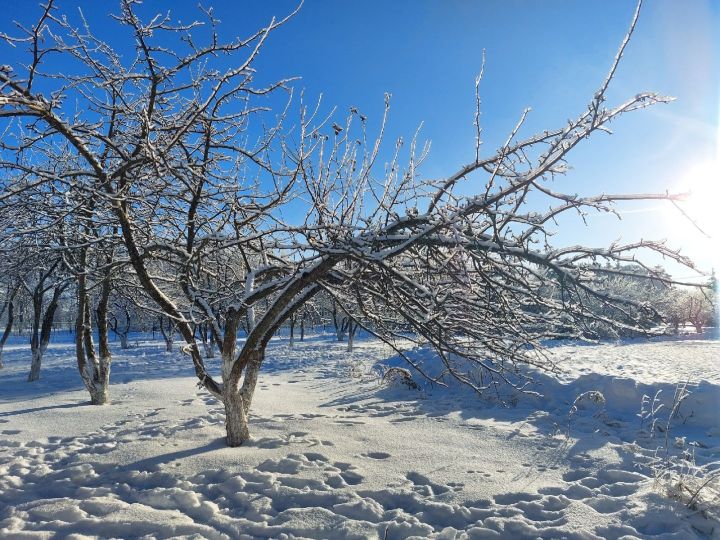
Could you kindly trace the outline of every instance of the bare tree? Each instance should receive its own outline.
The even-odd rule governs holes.
[[[175,333],[177,329],[177,324],[173,320],[168,317],[160,316],[159,319],[159,328],[164,341],[166,346],[166,352],[172,352],[173,348],[174,339]]]
[[[212,334],[211,324],[206,321],[200,323],[195,326],[198,331],[205,354],[205,358],[210,359],[215,357],[215,346]]]
[[[23,168],[10,159],[1,164],[8,173],[30,175],[25,183],[66,182],[92,194],[97,207],[111,212],[140,285],[184,340],[201,385],[224,404],[228,445],[237,447],[249,438],[248,415],[268,342],[278,329],[321,292],[331,295],[356,322],[397,349],[409,338],[432,344],[448,374],[482,392],[500,380],[515,384],[507,375],[523,363],[547,365],[538,342],[548,336],[581,336],[589,322],[642,331],[651,308],[602,290],[597,281],[616,271],[596,261],[634,262],[655,278],[634,256],[639,249],[651,250],[690,266],[690,262],[661,243],[648,241],[598,248],[579,246],[555,248],[550,245],[551,226],[560,214],[612,213],[614,202],[672,198],[666,194],[604,194],[586,197],[554,191],[549,180],[566,172],[569,151],[622,114],[672,100],[654,93],[640,93],[613,107],[606,106],[606,93],[638,19],[639,7],[607,75],[583,111],[557,128],[520,138],[527,109],[499,150],[481,155],[481,127],[476,113],[477,145],[471,161],[443,179],[424,179],[419,172],[429,146],[418,148],[417,133],[407,146],[400,139],[385,167],[379,162],[391,99],[387,96],[379,134],[368,137],[366,117],[353,107],[342,125],[300,100],[274,112],[267,109],[289,88],[289,80],[257,85],[253,64],[268,36],[288,19],[274,20],[249,38],[223,43],[215,31],[216,21],[206,12],[211,37],[204,44],[194,32],[198,23],[178,27],[167,15],[141,21],[134,0],[122,0],[115,20],[134,42],[135,56],[122,56],[93,34],[83,20],[78,28],[55,14],[54,2],[49,0],[38,22],[19,37],[4,36],[8,43],[29,47],[31,60],[25,68],[5,67],[0,71],[0,117],[11,122],[12,143],[3,141],[0,148],[34,156]],[[221,381],[206,369],[194,330],[196,324],[207,324],[221,355]],[[73,76],[41,70],[47,54],[63,55],[73,62]],[[50,172],[45,159],[57,161],[57,147],[67,148],[79,167]],[[283,221],[283,208],[305,200],[304,220]],[[237,333],[245,323],[247,338],[238,348]],[[483,186],[469,197],[461,185]],[[12,123],[30,120],[22,131]],[[296,126],[285,126],[296,112]]]
[[[43,356],[47,349],[50,340],[54,320],[61,296],[68,286],[70,282],[62,277],[56,280],[53,276],[59,264],[59,260],[49,266],[30,272],[35,277],[29,280],[23,279],[22,283],[32,300],[33,315],[31,335],[31,366],[28,381],[34,381],[39,379]]]
[[[694,289],[696,290],[686,291],[682,296],[680,309],[684,320],[691,323],[694,327],[697,334],[702,334],[705,326],[712,320],[715,307],[709,294],[701,289]]]
[[[331,317],[337,340],[339,342],[345,341],[346,336],[349,330],[351,319],[347,313],[343,309],[339,307],[337,301],[332,300],[331,307],[332,305],[331,313]]]
[[[124,350],[129,349],[129,335],[132,327],[133,311],[133,303],[123,296],[118,295],[112,300],[111,304],[112,308],[108,313],[108,322],[110,329],[120,339],[120,348]]]

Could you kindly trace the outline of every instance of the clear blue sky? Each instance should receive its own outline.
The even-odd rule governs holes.
[[[359,2],[307,0],[299,14],[270,39],[256,66],[262,79],[301,75],[298,85],[310,97],[324,94],[324,103],[344,111],[353,105],[375,120],[382,114],[384,92],[393,93],[389,140],[403,134],[408,139],[422,120],[424,136],[432,141],[432,153],[424,171],[429,176],[447,175],[474,157],[474,79],[480,67],[482,49],[486,50],[487,62],[481,90],[486,153],[503,141],[525,107],[533,108],[525,133],[556,127],[581,111],[603,79],[632,16],[635,2],[615,0],[393,1],[372,0]],[[720,2],[709,0],[647,0],[638,27],[609,94],[611,105],[640,91],[656,91],[678,97],[674,103],[631,114],[612,125],[615,136],[598,135],[575,150],[570,160],[575,169],[560,187],[577,193],[673,191],[687,183],[688,169],[717,159],[720,94]],[[588,228],[569,226],[558,236],[558,242],[604,244],[616,238],[667,238],[707,269],[714,264],[711,253],[718,243],[689,237],[693,228],[684,228],[656,203],[631,206],[619,225],[606,216],[592,219]],[[249,34],[274,15],[281,16],[294,9],[295,1],[245,2],[230,0],[208,0],[223,23],[221,30],[226,37]],[[114,1],[60,0],[59,5],[71,13],[80,5],[93,26],[112,33],[106,13],[117,8]],[[195,1],[156,0],[145,4],[144,11],[167,10],[186,23],[195,17]],[[0,29],[9,31],[12,18],[27,21],[33,1],[0,0],[4,13]]]

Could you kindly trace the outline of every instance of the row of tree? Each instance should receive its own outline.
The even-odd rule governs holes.
[[[4,367],[2,357],[4,347],[12,333],[22,336],[29,336],[33,361],[28,381],[33,381],[39,378],[42,356],[54,332],[74,332],[78,307],[73,286],[74,278],[58,265],[52,278],[37,270],[23,269],[16,276],[6,271],[0,282],[0,368]],[[148,307],[149,303],[136,284],[134,290],[125,283],[121,294],[115,281],[111,279],[109,297],[105,299],[103,290],[91,292],[89,302],[92,307],[92,326],[97,329],[99,320],[106,317],[108,330],[121,350],[130,349],[130,333],[156,336],[163,339],[167,352],[172,352],[178,328],[173,320]],[[329,295],[322,295],[287,320],[284,331],[289,338],[290,348],[294,345],[296,338],[303,342],[307,331],[333,331],[339,342],[347,342],[348,352],[353,350],[353,339],[359,326]],[[215,354],[211,326],[207,321],[194,324],[196,338],[202,343],[205,358],[214,358]],[[245,320],[240,329],[246,336],[250,329]],[[31,281],[33,276],[44,278],[35,283]]]
[[[525,387],[509,376],[523,363],[545,365],[541,341],[554,337],[585,338],[596,328],[615,333],[646,332],[660,315],[652,304],[619,294],[607,282],[622,275],[668,285],[673,280],[636,259],[638,250],[652,251],[691,268],[693,263],[661,242],[643,241],[600,248],[551,246],[552,229],[559,215],[613,212],[616,201],[676,198],[667,194],[603,194],[586,196],[554,190],[553,179],[567,172],[566,158],[573,148],[624,114],[671,100],[655,93],[640,93],[610,107],[605,95],[635,26],[640,6],[609,72],[583,110],[556,128],[521,137],[527,110],[498,150],[484,152],[479,108],[475,113],[476,141],[470,160],[445,178],[425,178],[420,171],[429,149],[416,139],[384,144],[390,97],[377,125],[352,106],[343,121],[294,95],[290,80],[260,83],[253,65],[270,35],[290,19],[274,20],[247,38],[224,39],[211,11],[201,11],[202,22],[179,25],[168,15],[141,17],[142,7],[137,0],[121,0],[112,21],[120,27],[106,36],[95,34],[85,21],[58,13],[54,0],[47,0],[34,24],[18,25],[18,36],[1,35],[8,46],[27,49],[26,61],[0,68],[0,251],[7,275],[22,275],[26,264],[44,280],[41,321],[67,290],[74,293],[76,352],[79,371],[95,403],[105,402],[111,359],[108,336],[113,291],[140,290],[143,308],[173,322],[201,385],[224,404],[228,445],[237,446],[249,438],[248,415],[268,342],[281,327],[299,319],[322,294],[332,299],[348,321],[339,325],[351,337],[357,324],[398,350],[408,338],[432,345],[446,373],[482,392],[500,382]],[[220,374],[211,374],[201,350],[208,339],[220,353]],[[49,327],[41,323],[32,349],[41,355]],[[244,324],[248,332],[243,342],[236,340]]]
[[[20,275],[14,275],[7,269],[0,281],[0,369],[3,367],[2,354],[4,346],[13,331],[29,336],[35,365],[39,366],[42,356],[39,349],[44,350],[51,336],[47,329],[75,331],[73,313],[77,312],[75,295],[69,286],[73,280],[62,267],[55,267],[54,280],[38,269],[21,268]],[[676,334],[687,325],[692,325],[696,333],[701,334],[705,327],[717,327],[715,276],[709,278],[706,288],[682,288],[671,285],[671,277],[660,268],[655,269],[656,275],[664,275],[664,281],[636,277],[637,268],[625,268],[626,275],[616,275],[606,281],[605,289],[617,296],[631,298],[639,304],[646,303],[652,306],[662,318],[655,321],[668,323],[662,331]],[[152,339],[162,336],[167,352],[173,351],[176,329],[173,320],[147,307],[150,303],[136,283],[131,289],[125,281],[122,295],[117,289],[119,285],[112,281],[106,308],[108,328],[121,350],[130,349],[130,333],[152,334]],[[331,329],[339,342],[347,341],[347,350],[352,352],[354,338],[360,326],[330,295],[322,294],[287,319],[284,330],[292,348],[296,338],[303,342],[307,330],[325,332]],[[195,336],[201,342],[205,358],[214,358],[215,352],[211,325],[206,321],[195,324]],[[597,323],[586,329],[584,337],[602,339],[636,334],[632,331],[626,334],[606,325]],[[94,313],[96,329],[103,297],[101,291],[100,296],[92,293],[90,304],[95,306]],[[244,320],[239,331],[246,335],[250,332],[249,321]],[[38,367],[30,373],[29,380],[36,380],[40,372]]]

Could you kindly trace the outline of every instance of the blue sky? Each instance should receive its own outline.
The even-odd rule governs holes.
[[[297,84],[310,99],[322,93],[324,104],[343,112],[353,105],[375,120],[382,114],[384,92],[393,93],[388,139],[403,135],[407,140],[422,121],[424,137],[432,141],[432,152],[424,170],[428,176],[446,176],[474,157],[474,79],[480,69],[482,49],[486,49],[487,63],[481,89],[485,152],[502,143],[525,107],[533,107],[524,134],[557,126],[581,112],[605,75],[632,16],[635,3],[623,0],[469,1],[354,1],[307,0],[297,16],[271,38],[256,65],[261,79],[295,76],[303,77]],[[611,105],[641,91],[654,91],[678,97],[674,103],[627,115],[613,125],[614,136],[596,135],[571,154],[572,173],[557,186],[577,193],[674,191],[687,185],[691,168],[717,160],[720,95],[720,1],[647,0],[638,27],[609,94]],[[614,239],[664,238],[698,260],[703,269],[718,264],[712,258],[717,245],[680,223],[663,204],[642,203],[628,206],[620,224],[605,216],[591,219],[587,228],[570,221],[558,235],[558,243],[605,244]],[[294,9],[295,1],[251,2],[212,0],[216,16],[222,20],[221,32],[227,37],[250,34],[273,15],[281,16]],[[116,8],[115,2],[60,0],[60,7],[72,13],[79,4],[94,27],[113,33],[105,13]],[[194,1],[155,0],[144,5],[145,11],[171,10],[173,16],[187,22],[195,17]],[[5,12],[0,29],[8,30],[11,19],[28,20],[30,2],[0,1]]]

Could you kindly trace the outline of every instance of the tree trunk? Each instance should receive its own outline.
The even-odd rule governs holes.
[[[119,323],[116,318],[112,326],[111,327],[108,321],[108,328],[112,330],[115,335],[119,338],[120,342],[120,347],[122,350],[126,350],[130,348],[129,343],[129,336],[130,326],[129,321],[126,325],[124,329],[120,328]]]
[[[169,318],[168,320],[167,331],[164,325],[164,318],[160,316],[160,330],[166,345],[166,352],[172,352],[173,348],[174,335],[174,331],[175,331],[173,322]],[[193,335],[193,342],[195,341]]]
[[[239,314],[231,310],[226,318],[226,324],[221,351],[222,363],[222,399],[225,410],[226,440],[229,447],[236,447],[241,445],[250,438],[248,416],[249,410],[261,363],[264,356],[264,346],[262,350],[254,349],[242,352],[239,358],[235,359],[236,343],[236,336],[240,321]],[[244,370],[245,374],[242,385],[239,384]],[[246,368],[234,370],[239,364]]]
[[[42,288],[42,284],[38,284],[34,291],[32,296],[33,310],[33,317],[30,342],[31,350],[31,368],[28,380],[29,382],[34,381],[39,379],[42,354],[40,351],[40,328],[42,316],[42,308],[45,292]]]
[[[31,350],[32,356],[30,373],[27,380],[31,382],[39,379],[42,359],[50,340],[54,318],[58,305],[60,296],[65,287],[59,285],[54,288],[53,296],[45,312],[44,316],[42,316],[42,294],[39,298],[39,303],[34,297],[34,322],[33,335],[31,341]],[[41,326],[40,319],[42,320]]]
[[[32,382],[38,380],[40,376],[41,363],[44,352],[39,346],[38,348],[32,351],[31,368],[28,378],[28,382]]]
[[[264,357],[264,351],[253,350],[244,353],[237,361],[245,364],[243,384],[239,387],[239,380],[231,380],[228,372],[228,379],[224,386],[223,398],[226,415],[225,421],[226,425],[226,441],[229,447],[236,447],[241,445],[250,438],[249,429],[249,412],[257,382],[261,364]],[[225,369],[223,374],[225,379]]]
[[[295,326],[296,322],[295,317],[291,317],[289,320],[289,347],[292,348],[294,347],[295,335]]]
[[[348,329],[347,352],[352,352],[354,345],[354,337],[358,327],[357,323],[349,319],[348,325]]]
[[[125,310],[125,326],[123,330],[120,335],[121,349],[125,350],[129,349],[128,339],[131,328],[131,315],[126,305]]]
[[[334,302],[333,303],[332,317],[338,343],[345,340],[345,334],[347,327],[348,319],[341,314],[338,310]]]
[[[248,418],[244,405],[242,397],[239,392],[229,392],[224,397],[226,436],[226,442],[229,447],[236,447],[241,445],[250,438]]]
[[[304,341],[305,333],[305,326],[304,317],[301,317],[300,322],[300,341],[302,342]]]
[[[206,322],[207,323],[201,323],[198,328],[199,329],[203,347],[205,353],[205,357],[209,359],[214,358],[214,345],[212,332],[210,328],[210,324]]]
[[[91,403],[101,405],[109,403],[109,381],[112,357],[109,346],[108,307],[111,289],[110,277],[106,276],[102,286],[100,299],[96,311],[98,327],[99,343],[99,370],[95,397],[91,391]],[[123,340],[127,349],[127,337],[128,331],[124,335],[124,341],[121,337],[121,349],[123,346]],[[108,262],[111,262],[111,256],[108,256]]]
[[[111,287],[107,281],[103,283],[100,301],[96,310],[99,338],[99,354],[96,353],[92,334],[92,319],[90,315],[90,305],[85,282],[85,274],[78,276],[78,286],[77,315],[75,327],[76,337],[76,358],[79,371],[84,384],[89,393],[92,405],[103,405],[109,403],[109,382],[111,358],[108,336],[107,307]]]
[[[335,330],[336,328],[336,337],[338,342],[343,342],[345,338],[345,332],[343,326],[345,325],[341,324],[340,325],[336,325]]]
[[[4,366],[2,359],[3,349],[6,342],[10,335],[12,328],[14,320],[14,302],[10,301],[8,305],[8,310],[7,323],[4,331],[0,339],[0,368],[1,370]]]

